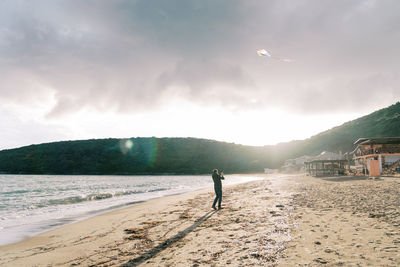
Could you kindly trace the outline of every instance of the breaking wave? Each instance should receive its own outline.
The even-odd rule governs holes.
[[[166,188],[161,188],[157,189],[143,190],[129,191],[125,191],[113,193],[100,193],[90,194],[86,196],[76,196],[59,199],[52,199],[48,200],[44,203],[39,204],[38,207],[43,207],[47,206],[60,205],[72,204],[90,201],[95,201],[107,199],[115,197],[144,193],[151,192],[155,192],[169,190]]]

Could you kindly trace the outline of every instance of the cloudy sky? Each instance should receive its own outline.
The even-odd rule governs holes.
[[[44,1],[0,0],[0,149],[53,141],[111,137],[121,138],[142,136],[171,137],[198,137],[251,145],[262,145],[307,138],[322,131],[395,103],[400,99],[400,1],[314,0],[278,1],[192,0],[120,0]],[[257,56],[256,51],[263,48],[278,57],[292,58],[294,62],[285,62]]]

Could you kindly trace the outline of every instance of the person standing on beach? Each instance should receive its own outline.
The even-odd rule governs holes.
[[[213,172],[212,177],[214,184],[214,188],[216,196],[213,203],[212,207],[215,211],[216,209],[216,204],[218,200],[218,209],[222,209],[221,205],[222,199],[222,185],[221,180],[224,180],[223,172],[220,173],[222,174],[218,174],[218,170],[214,168]]]

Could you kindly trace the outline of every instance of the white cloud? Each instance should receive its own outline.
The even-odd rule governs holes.
[[[393,103],[400,97],[398,64],[400,57],[398,50],[400,43],[400,3],[396,1],[315,1],[311,0],[289,1],[153,1],[149,0],[127,1],[27,1],[0,1],[0,70],[3,76],[0,82],[0,102],[3,107],[18,107],[41,115],[35,119],[45,124],[58,120],[68,128],[73,128],[63,118],[88,116],[100,121],[103,114],[114,114],[115,118],[127,116],[144,116],[156,120],[151,114],[170,109],[176,96],[189,105],[198,106],[206,110],[223,109],[227,112],[256,116],[271,109],[278,109],[306,116],[313,114],[364,114]],[[268,49],[274,56],[294,58],[296,62],[286,63],[258,57],[254,51],[262,48]],[[186,130],[168,131],[151,127],[152,134],[186,135]],[[144,128],[150,125],[141,120]]]

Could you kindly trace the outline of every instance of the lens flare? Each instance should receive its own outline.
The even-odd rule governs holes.
[[[144,139],[141,143],[141,148],[142,148],[145,155],[145,157],[148,166],[154,167],[155,164],[157,160],[158,152],[158,144],[156,139],[154,138],[147,138],[149,139]]]
[[[133,147],[133,142],[131,140],[127,140],[125,143],[125,147],[129,150]]]
[[[126,156],[130,155],[137,158],[137,160],[141,161],[146,165],[150,167],[154,167],[157,161],[158,157],[159,148],[158,147],[158,142],[156,138],[134,138],[130,139],[120,139],[119,144],[120,151]]]
[[[128,139],[121,139],[119,144],[121,152],[124,154],[128,153],[134,146],[134,144],[132,140]]]

